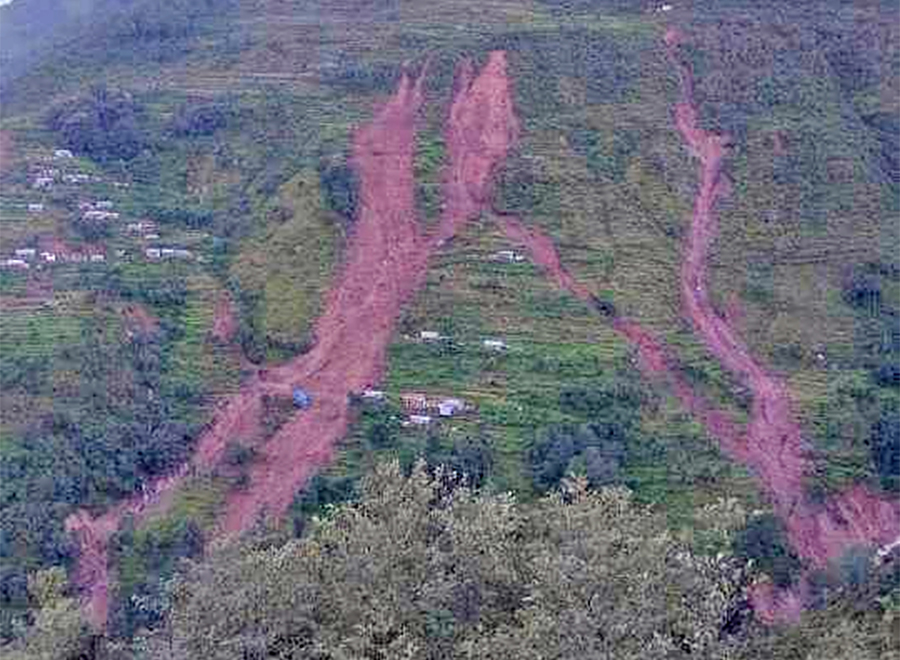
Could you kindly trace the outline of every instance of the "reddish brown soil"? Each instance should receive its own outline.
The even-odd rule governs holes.
[[[126,331],[129,337],[134,335],[149,336],[155,335],[159,331],[158,321],[143,305],[137,304],[131,304],[126,306],[122,310],[122,314],[125,321]]]
[[[422,236],[414,214],[413,175],[414,121],[422,100],[421,75],[414,85],[405,75],[397,92],[370,124],[358,132],[354,141],[354,164],[361,182],[361,210],[345,268],[316,327],[317,344],[308,355],[267,375],[268,387],[287,393],[291,383],[299,382],[313,395],[313,406],[280,429],[264,448],[263,458],[251,472],[251,487],[232,496],[224,523],[226,533],[247,530],[263,512],[278,516],[286,510],[298,489],[315,470],[330,459],[333,448],[346,431],[348,420],[347,396],[382,379],[387,349],[400,308],[424,282],[430,251],[455,234],[467,220],[477,215],[483,206],[493,170],[504,157],[517,127],[509,100],[505,53],[495,51],[474,81],[470,64],[464,63],[459,69],[446,132],[450,163],[444,181],[445,207],[437,233],[430,238]]]
[[[713,207],[719,197],[728,194],[729,184],[721,170],[730,138],[705,131],[698,126],[691,69],[680,60],[677,50],[682,36],[675,30],[668,30],[665,37],[670,56],[681,78],[682,98],[675,108],[676,125],[685,142],[700,164],[700,186],[696,196],[691,228],[687,238],[681,276],[682,296],[686,313],[710,352],[752,391],[753,403],[745,438],[738,446],[729,448],[729,453],[751,467],[761,481],[778,514],[785,522],[791,542],[798,554],[815,566],[821,567],[853,545],[882,545],[892,542],[900,533],[900,507],[896,501],[882,500],[859,485],[819,506],[811,503],[804,490],[804,479],[812,467],[800,429],[792,412],[789,394],[785,385],[756,361],[745,344],[725,321],[715,313],[710,302],[707,283],[707,256],[717,233],[717,220]],[[798,610],[796,603],[799,596],[758,592],[757,603],[763,615],[792,617]]]
[[[233,303],[227,292],[223,292],[219,297],[215,307],[213,325],[211,332],[213,338],[224,343],[229,343],[233,338],[237,330],[237,322]]]
[[[404,73],[397,91],[370,123],[355,134],[353,164],[359,176],[361,204],[343,271],[329,295],[325,311],[315,325],[316,344],[308,354],[266,374],[267,390],[289,394],[292,384],[299,383],[312,395],[313,405],[280,428],[264,447],[259,461],[252,467],[250,487],[229,497],[222,529],[227,533],[238,533],[253,525],[261,514],[280,515],[288,508],[297,490],[313,472],[330,459],[334,446],[345,433],[349,422],[347,395],[377,382],[383,375],[387,348],[399,310],[424,280],[428,253],[414,214],[413,167],[415,120],[422,100],[421,75],[415,83]]]
[[[811,466],[784,384],[764,370],[753,358],[745,344],[711,306],[707,285],[707,255],[717,230],[713,207],[718,197],[728,193],[729,185],[721,170],[729,139],[699,129],[693,100],[691,71],[676,57],[680,34],[670,29],[665,40],[682,80],[683,99],[675,108],[676,125],[701,166],[701,183],[696,198],[691,230],[686,241],[681,280],[685,310],[709,350],[752,391],[754,401],[747,429],[741,429],[728,413],[716,409],[692,390],[663,346],[637,324],[625,318],[614,319],[613,327],[638,349],[642,370],[652,378],[666,377],[680,401],[718,441],[726,454],[753,469],[786,525],[791,542],[800,556],[815,566],[822,566],[854,544],[888,545],[900,537],[900,508],[896,502],[883,501],[859,485],[818,507],[805,496],[803,481]],[[500,216],[501,226],[511,240],[528,248],[535,263],[545,269],[557,285],[592,305],[594,297],[563,268],[551,239],[523,226],[515,217]],[[769,584],[758,585],[750,592],[756,611],[766,620],[792,620],[799,615],[808,591],[804,580],[795,591],[778,591]]]
[[[457,70],[454,99],[448,115],[445,133],[450,163],[444,178],[443,191],[445,207],[437,237],[439,244],[455,235],[465,221],[481,212],[487,203],[494,169],[503,161],[518,130],[518,124],[513,111],[505,52],[496,51],[491,53],[482,72],[473,80],[471,63],[465,61]]]
[[[220,412],[199,440],[198,448],[188,467],[153,483],[144,494],[129,499],[97,519],[82,511],[72,516],[66,524],[79,541],[81,552],[73,579],[84,595],[86,613],[97,628],[105,626],[109,586],[106,545],[125,513],[141,517],[161,506],[189,469],[209,469],[219,461],[227,440],[251,437],[258,431],[262,393],[289,395],[293,384],[301,384],[313,397],[313,405],[280,428],[261,450],[260,460],[251,469],[249,487],[228,497],[221,532],[234,535],[252,526],[263,515],[282,515],[305,480],[331,457],[334,445],[345,434],[349,420],[347,394],[377,382],[383,375],[386,350],[400,308],[423,282],[430,251],[481,209],[492,170],[505,153],[515,129],[506,82],[504,53],[492,53],[484,70],[472,81],[470,66],[462,67],[449,119],[447,138],[452,161],[445,180],[445,192],[449,200],[436,235],[424,238],[415,219],[412,172],[415,118],[422,100],[421,75],[415,83],[404,73],[397,90],[373,120],[355,134],[353,162],[361,181],[361,209],[350,244],[347,260],[314,331],[318,341],[309,353],[251,380]]]

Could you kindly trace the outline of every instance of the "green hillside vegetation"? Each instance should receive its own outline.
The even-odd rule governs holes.
[[[511,247],[496,228],[494,213],[513,213],[552,236],[567,268],[597,295],[665,340],[694,388],[741,420],[750,397],[704,348],[681,311],[680,261],[697,171],[671,121],[679,82],[660,42],[667,18],[625,0],[457,1],[178,0],[76,1],[40,30],[43,4],[3,35],[0,128],[14,139],[14,161],[0,179],[0,250],[61,244],[72,253],[103,247],[104,262],[43,264],[26,272],[0,270],[0,643],[16,657],[283,657],[312,654],[429,657],[642,657],[654,632],[660,651],[715,657],[879,657],[897,630],[896,578],[878,576],[836,589],[793,631],[762,632],[734,615],[739,581],[762,573],[789,583],[802,568],[786,554],[751,475],[727,460],[666,389],[643,380],[627,345],[591,309],[553,287],[531,263],[498,263],[491,255]],[[688,33],[702,122],[734,136],[726,170],[734,188],[719,210],[721,228],[709,262],[713,300],[766,365],[785,377],[818,463],[809,489],[820,497],[860,480],[889,493],[900,489],[900,230],[895,222],[900,203],[900,64],[896,8],[873,2],[752,3],[734,0],[677,7],[670,19]],[[248,369],[277,363],[306,351],[360,203],[350,160],[352,132],[395,85],[404,62],[415,69],[430,57],[415,153],[416,207],[426,227],[439,218],[446,147],[441,134],[457,61],[507,49],[521,136],[496,178],[493,208],[433,257],[426,285],[404,311],[389,349],[384,405],[353,403],[355,422],[331,464],[300,493],[284,528],[203,559],[224,496],[244,483],[255,453],[235,440],[221,469],[192,477],[167,514],[121,529],[111,549],[115,585],[109,640],[86,634],[57,568],[70,565],[73,548],[61,522],[79,506],[98,512],[184,460],[217,402],[238,388]],[[404,425],[401,393],[464,398],[474,409],[424,428]],[[379,553],[368,574],[384,591],[362,599],[360,547],[387,553],[402,531],[409,532],[406,562]],[[225,291],[235,300],[239,333],[228,345],[210,337],[216,303]],[[42,165],[96,178],[37,191],[31,184]],[[727,532],[709,529],[707,517],[724,498],[755,516],[736,516]],[[79,203],[112,200],[120,220],[86,222]],[[144,251],[156,246],[186,249],[189,260],[153,260]],[[645,568],[647,594],[668,594],[642,604],[628,587]],[[293,412],[269,401],[267,436]],[[158,240],[124,230],[139,220],[155,222]],[[718,552],[737,574],[706,573]],[[417,342],[421,330],[439,331],[445,342]],[[422,459],[432,473],[445,465],[441,483],[414,467]],[[57,147],[76,152],[70,161],[49,158]],[[488,337],[506,342],[505,352],[485,350]],[[679,594],[699,602],[717,593],[698,613]],[[626,640],[616,626],[625,621],[638,632]],[[585,594],[604,593],[602,607]]]

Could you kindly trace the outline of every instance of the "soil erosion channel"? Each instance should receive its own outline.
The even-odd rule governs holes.
[[[424,236],[414,214],[413,169],[415,119],[422,100],[422,73],[415,82],[404,72],[393,96],[354,137],[353,165],[359,175],[361,204],[343,269],[329,295],[326,308],[315,327],[316,344],[310,352],[251,380],[224,406],[200,438],[193,460],[174,474],[153,482],[143,493],[121,503],[96,519],[84,510],[70,517],[66,527],[77,536],[80,552],[73,579],[81,591],[87,617],[98,630],[106,625],[109,585],[107,545],[125,514],[140,518],[164,508],[172,492],[192,469],[207,470],[219,463],[227,441],[252,437],[259,427],[262,394],[290,394],[293,384],[301,384],[312,396],[312,406],[293,417],[260,449],[260,456],[251,469],[248,488],[229,494],[220,529],[230,536],[251,527],[262,515],[280,516],[289,507],[296,492],[318,467],[326,463],[349,424],[348,395],[378,382],[383,375],[387,348],[400,308],[424,282],[429,255],[481,209],[492,169],[505,155],[515,129],[507,86],[505,53],[493,52],[477,77],[467,61],[459,69],[447,125],[447,140],[451,162],[444,176],[444,192],[448,202],[435,235]]]
[[[681,275],[682,297],[685,311],[708,349],[723,365],[749,387],[753,395],[750,419],[742,442],[723,445],[727,452],[750,467],[761,481],[777,513],[785,522],[791,543],[799,555],[815,567],[821,567],[853,545],[887,544],[896,539],[900,530],[900,511],[895,502],[881,500],[860,485],[820,505],[811,502],[804,488],[804,479],[813,467],[799,427],[792,412],[789,391],[779,379],[766,371],[752,356],[747,346],[712,307],[707,286],[707,257],[717,232],[717,219],[714,210],[715,201],[730,190],[722,168],[730,140],[728,136],[714,134],[700,128],[693,93],[692,72],[678,55],[679,32],[669,29],[665,37],[669,55],[680,76],[682,98],[675,108],[676,125],[685,143],[699,163],[700,185],[695,200],[691,225],[686,242]],[[794,616],[802,598],[795,593],[757,593],[757,607],[772,616]]]
[[[712,307],[707,286],[707,256],[718,226],[713,206],[719,196],[728,193],[728,182],[721,170],[729,139],[698,128],[691,69],[678,58],[679,32],[669,29],[665,38],[669,56],[678,70],[683,97],[675,109],[676,126],[693,155],[700,161],[700,186],[696,196],[691,226],[685,245],[681,276],[684,310],[710,352],[753,391],[753,402],[749,424],[743,430],[728,413],[713,408],[681,375],[676,361],[661,343],[631,319],[613,317],[612,326],[637,348],[642,369],[649,377],[666,377],[678,399],[720,444],[726,454],[752,468],[786,527],[792,547],[813,567],[823,567],[853,545],[891,545],[900,537],[900,512],[896,502],[887,502],[859,485],[823,504],[813,504],[805,493],[804,480],[812,467],[799,427],[791,411],[789,392],[782,382],[770,374],[753,358],[746,345]],[[528,248],[534,261],[552,277],[556,284],[608,316],[615,313],[610,306],[604,307],[578,282],[563,267],[551,239],[513,217],[500,214],[500,223],[509,239]],[[805,578],[795,589],[777,591],[768,584],[759,585],[750,592],[755,610],[765,620],[793,620],[799,615],[808,592]]]

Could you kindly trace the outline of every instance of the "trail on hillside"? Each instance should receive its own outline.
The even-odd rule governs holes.
[[[679,58],[678,51],[681,36],[677,30],[669,29],[664,37],[668,53],[680,77],[682,97],[675,109],[676,127],[700,166],[700,185],[696,196],[691,226],[686,242],[681,277],[682,298],[685,310],[708,349],[723,365],[749,387],[753,395],[750,419],[742,447],[731,453],[748,465],[760,479],[778,514],[785,522],[791,543],[799,555],[817,568],[840,556],[851,545],[885,545],[900,536],[900,509],[897,502],[880,499],[861,485],[818,505],[811,502],[805,491],[804,478],[813,468],[799,427],[792,412],[789,393],[784,384],[756,361],[745,344],[713,309],[708,292],[707,259],[710,248],[717,235],[716,201],[730,190],[722,168],[730,138],[706,131],[698,126],[697,111],[693,96],[692,70]],[[771,616],[795,614],[799,600],[796,594],[784,594],[757,604],[764,610],[769,606]]]
[[[423,236],[414,214],[413,161],[415,119],[422,100],[423,71],[415,82],[404,72],[393,96],[354,137],[353,165],[360,179],[360,207],[344,266],[328,297],[324,313],[315,324],[316,343],[311,352],[250,379],[220,411],[200,438],[192,460],[173,474],[156,480],[143,491],[96,518],[83,510],[68,518],[66,526],[79,541],[80,555],[72,579],[82,594],[85,612],[95,629],[105,627],[110,584],[107,544],[126,514],[139,520],[166,507],[179,483],[193,470],[209,470],[221,460],[227,441],[251,438],[259,432],[262,394],[290,395],[293,384],[300,384],[312,395],[312,406],[294,416],[261,448],[259,458],[251,468],[249,486],[228,496],[220,532],[229,536],[252,527],[262,515],[282,516],[305,481],[331,457],[335,444],[345,435],[349,422],[348,395],[378,382],[383,377],[387,349],[400,308],[424,282],[429,254],[480,210],[492,170],[504,154],[515,130],[510,106],[496,103],[507,98],[504,53],[495,51],[477,77],[467,62],[459,70],[448,122],[447,137],[451,162],[443,178],[447,203],[437,233]]]

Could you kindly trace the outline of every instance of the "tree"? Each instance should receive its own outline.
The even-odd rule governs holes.
[[[64,596],[66,581],[65,571],[61,568],[57,567],[35,573],[28,579],[28,588],[29,596],[35,606],[33,613],[34,621],[24,637],[3,649],[3,657],[9,660],[68,660],[86,656],[88,639],[86,633],[86,626],[75,600]]]
[[[634,503],[625,489],[588,490],[583,478],[526,509],[508,495],[487,495],[462,487],[448,492],[439,470],[432,476],[423,462],[406,478],[397,462],[380,465],[362,481],[360,500],[339,506],[310,524],[304,538],[261,549],[232,546],[193,570],[178,588],[168,628],[155,637],[167,649],[160,657],[217,659],[282,657],[353,658],[583,658],[710,657],[719,647],[719,629],[737,589],[728,563],[697,556],[666,532],[665,518]]]
[[[734,542],[734,548],[736,556],[749,560],[754,560],[762,571],[768,574],[779,587],[786,587],[793,583],[802,567],[801,561],[790,548],[783,525],[774,515],[768,514],[749,519],[745,528],[736,535]]]
[[[121,90],[112,90],[103,85],[98,85],[91,90],[90,94],[78,98],[54,109],[49,118],[49,127],[58,134],[64,144],[74,151],[100,161],[120,159],[131,160],[139,154],[146,144],[146,137],[139,126],[140,110],[132,95]]]

